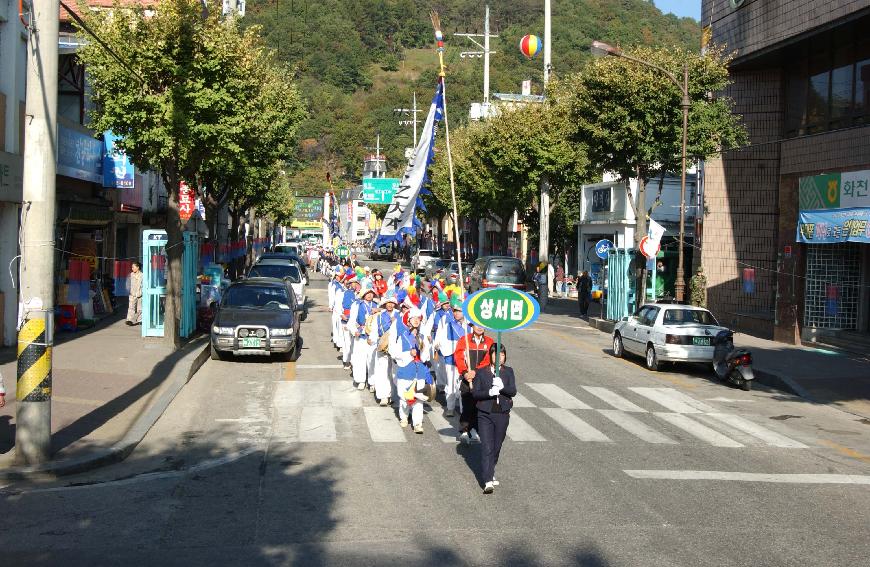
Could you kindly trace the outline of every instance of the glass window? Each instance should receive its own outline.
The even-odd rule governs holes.
[[[282,286],[273,286],[265,287],[246,285],[236,285],[230,287],[224,295],[222,302],[222,307],[243,308],[264,308],[289,309],[289,300],[286,288]]]
[[[852,51],[848,46],[837,49],[834,54],[834,67],[831,73],[831,119],[833,128],[848,126],[848,119],[851,114],[853,97],[854,75],[854,69]]]
[[[249,277],[261,277],[276,278],[280,279],[287,278],[293,283],[299,283],[301,279],[300,271],[298,267],[294,265],[281,265],[259,264],[251,268],[249,272]]]
[[[666,325],[692,325],[696,324],[709,325],[719,325],[710,312],[702,310],[684,309],[667,309],[664,314],[662,322]]]
[[[819,131],[826,128],[828,119],[830,80],[830,73],[825,54],[814,57],[811,63],[807,101],[806,123],[810,132]]]
[[[857,47],[857,61],[855,65],[855,92],[854,113],[855,121],[861,123],[866,123],[870,122],[870,84],[870,40],[866,40]]]
[[[649,307],[643,315],[640,321],[642,325],[647,326],[653,326],[660,310],[658,307]]]

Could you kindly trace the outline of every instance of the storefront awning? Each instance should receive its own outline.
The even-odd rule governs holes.
[[[83,203],[62,203],[59,204],[58,215],[58,222],[63,224],[99,226],[104,226],[112,222],[114,215],[113,211],[107,206]]]

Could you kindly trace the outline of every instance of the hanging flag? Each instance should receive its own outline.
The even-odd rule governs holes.
[[[415,216],[416,207],[425,208],[420,197],[422,187],[426,179],[426,172],[434,157],[434,146],[436,126],[443,116],[443,87],[440,80],[419,140],[402,177],[391,204],[385,216],[380,233],[376,241],[377,245],[388,244],[394,241],[401,241],[405,234],[413,234],[415,224],[419,224]]]

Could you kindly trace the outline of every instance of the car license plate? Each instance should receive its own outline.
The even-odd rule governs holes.
[[[711,346],[711,337],[692,337],[692,344],[696,346]]]
[[[261,338],[252,338],[241,338],[241,348],[261,348]]]

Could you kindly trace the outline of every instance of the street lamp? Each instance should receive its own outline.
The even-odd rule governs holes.
[[[608,56],[620,57],[661,72],[677,87],[681,94],[682,122],[682,148],[681,155],[682,161],[681,174],[680,214],[678,264],[675,287],[675,295],[678,302],[684,301],[685,290],[684,257],[686,173],[688,111],[691,104],[688,91],[688,62],[683,62],[683,79],[682,83],[668,70],[644,60],[626,54],[620,49],[596,40],[592,42],[590,49],[592,55],[597,57]]]

